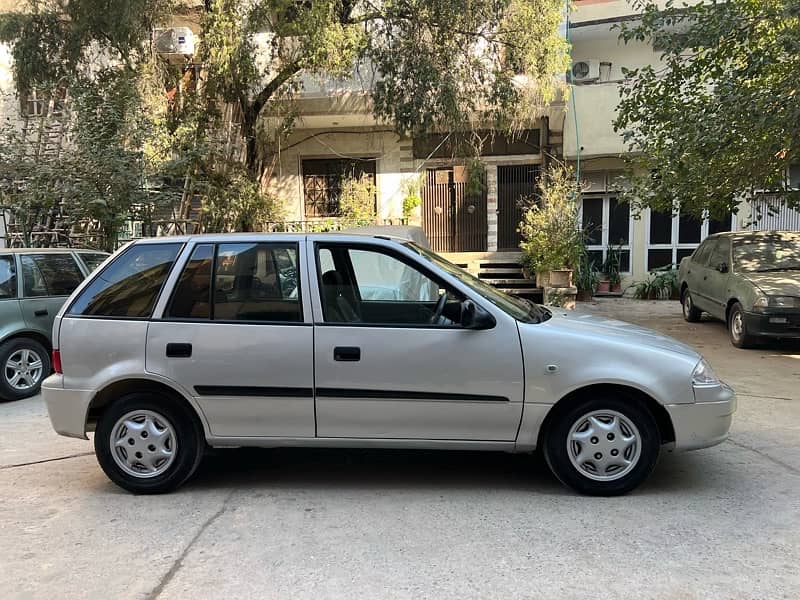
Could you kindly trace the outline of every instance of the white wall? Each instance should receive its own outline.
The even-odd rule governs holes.
[[[394,133],[388,130],[374,129],[330,130],[301,129],[282,144],[289,148],[281,153],[278,167],[270,185],[270,190],[285,201],[286,220],[304,220],[301,160],[311,158],[376,157],[376,183],[378,191],[378,216],[382,219],[396,219],[402,217],[403,184],[404,174],[410,164],[411,144],[410,140],[402,140]]]

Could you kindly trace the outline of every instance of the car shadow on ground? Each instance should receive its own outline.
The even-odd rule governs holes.
[[[564,488],[550,472],[544,460],[537,454],[508,454],[504,453],[407,450],[377,450],[285,448],[277,449],[242,448],[214,450],[206,457],[185,490],[195,492],[223,487],[239,487],[255,489],[338,489],[367,491],[398,490],[462,491],[497,490],[511,492],[520,491],[543,495],[574,496],[573,492]],[[671,454],[664,451],[652,477],[634,493],[641,495],[683,494],[708,488],[707,471],[718,468],[714,457],[691,454]]]

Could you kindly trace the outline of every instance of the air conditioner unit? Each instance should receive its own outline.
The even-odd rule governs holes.
[[[157,52],[164,55],[193,55],[195,50],[195,44],[194,35],[191,29],[187,27],[177,27],[168,29],[158,29],[154,30],[154,45]]]
[[[571,71],[572,77],[572,81],[578,83],[597,81],[600,77],[600,61],[595,59],[588,59],[574,62]]]

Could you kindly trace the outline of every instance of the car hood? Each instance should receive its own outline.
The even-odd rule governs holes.
[[[800,271],[783,271],[781,272],[757,273],[742,273],[742,276],[762,290],[766,295],[791,296],[800,297]]]
[[[627,346],[644,346],[674,353],[694,358],[698,361],[702,358],[698,352],[689,346],[673,338],[653,330],[615,319],[582,313],[569,312],[557,309],[552,309],[552,318],[545,322],[552,327],[579,335],[584,335],[616,340],[623,343]]]

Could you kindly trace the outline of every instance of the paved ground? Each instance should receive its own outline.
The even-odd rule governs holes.
[[[730,441],[716,448],[680,455],[664,455],[649,483],[628,497],[611,499],[582,498],[562,489],[532,457],[459,453],[348,451],[225,451],[206,460],[195,480],[175,494],[157,497],[134,497],[110,485],[96,464],[89,443],[57,437],[51,430],[40,398],[0,405],[0,583],[2,597],[127,598],[481,598],[797,598],[800,570],[800,346],[739,352],[729,345],[722,323],[684,324],[676,302],[608,301],[580,308],[656,327],[696,346],[740,393],[740,405]]]

